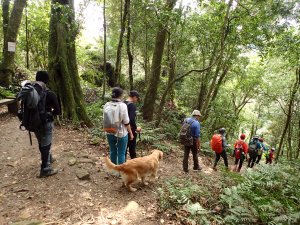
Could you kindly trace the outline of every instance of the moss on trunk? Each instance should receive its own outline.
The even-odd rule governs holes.
[[[75,26],[74,17],[73,1],[64,1],[52,0],[51,17],[50,22],[49,53],[49,70],[51,86],[57,94],[61,103],[62,109],[63,117],[74,122],[79,121],[83,122],[90,127],[91,122],[87,115],[84,104],[82,91],[78,72],[76,55],[75,44],[76,33],[77,33]]]

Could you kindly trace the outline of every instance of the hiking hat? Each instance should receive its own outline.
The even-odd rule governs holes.
[[[275,151],[275,148],[271,148],[271,151]]]
[[[199,110],[195,110],[192,112],[192,116],[202,116]]]
[[[139,100],[140,96],[139,94],[138,91],[134,90],[131,90],[129,94],[130,97],[137,97]]]
[[[258,135],[254,135],[253,138],[254,139],[258,139],[260,137]]]
[[[114,87],[112,90],[112,98],[120,98],[122,96],[123,92],[123,90],[119,87]]]
[[[49,80],[49,76],[47,72],[45,71],[37,71],[36,76],[36,81],[40,81],[46,84],[47,84]]]
[[[240,137],[240,139],[244,140],[246,137],[246,135],[245,134],[241,134]]]

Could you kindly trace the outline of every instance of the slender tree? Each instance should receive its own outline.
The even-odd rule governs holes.
[[[133,90],[133,55],[131,49],[131,19],[130,4],[130,0],[128,0],[128,12],[127,29],[127,47],[128,63],[129,63],[128,68],[129,78],[130,90]]]
[[[52,0],[50,26],[50,33],[48,49],[49,53],[49,71],[51,78],[51,84],[53,89],[55,90],[59,97],[62,105],[63,117],[75,121],[82,121],[87,125],[91,125],[91,123],[86,113],[86,112],[83,100],[83,95],[80,83],[78,72],[76,55],[75,44],[76,36],[78,32],[78,28],[75,22],[74,8],[74,4],[73,0]]]
[[[129,8],[130,0],[125,0],[124,7],[124,9],[121,21],[121,30],[119,36],[119,41],[117,51],[116,61],[116,65],[114,73],[114,77],[113,82],[114,80],[114,84],[113,86],[119,85],[120,84],[121,68],[121,59],[123,43],[123,39],[126,27],[126,24],[128,12]]]
[[[103,102],[105,97],[106,83],[106,78],[107,74],[106,76],[107,71],[106,66],[106,47],[107,49],[106,44],[106,34],[107,36],[106,31],[106,0],[104,0],[103,3],[103,25],[104,35],[103,52],[103,69],[104,67],[103,72],[103,89],[102,96]]]
[[[164,49],[165,44],[167,35],[167,25],[168,19],[165,20],[166,24],[161,23],[159,24],[156,36],[154,50],[152,59],[151,72],[149,82],[148,81],[145,97],[143,109],[143,117],[144,119],[149,121],[153,120],[154,109],[155,107],[155,102],[157,97],[157,93],[158,87],[160,80],[161,66]],[[166,3],[166,11],[171,11],[174,7],[176,3],[176,0],[167,0]]]
[[[8,42],[16,43],[18,33],[21,22],[22,17],[22,13],[24,9],[26,4],[26,0],[15,0],[10,16],[9,13],[9,0],[2,0],[3,16],[3,28],[4,38],[3,53],[3,57],[2,61],[0,65],[0,85],[8,87],[12,81],[12,76],[14,73],[14,67],[15,51],[8,51]]]
[[[295,97],[297,92],[298,92],[300,83],[300,69],[297,69],[296,72],[296,78],[292,89],[287,108],[288,108],[286,119],[280,140],[278,149],[275,160],[277,162],[283,150],[282,149],[284,143],[284,139],[286,134],[288,130],[289,125],[291,121],[292,117],[293,110]]]

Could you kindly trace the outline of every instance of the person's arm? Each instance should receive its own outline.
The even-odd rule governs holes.
[[[196,147],[199,151],[200,149],[200,123],[198,121],[194,121],[196,122],[193,122],[193,126],[194,124],[193,128],[192,135],[196,142]]]
[[[127,106],[128,110],[128,114],[130,122],[130,123],[132,130],[136,130],[137,129],[136,120],[136,106],[132,103],[128,103]]]
[[[135,139],[134,138],[131,128],[130,123],[128,112],[127,105],[124,103],[122,103],[120,104],[124,104],[120,106],[122,111],[121,112],[122,118],[121,116],[122,120],[122,121],[125,126],[126,127],[129,134],[130,141],[131,140]],[[124,106],[125,104],[125,108]]]
[[[50,91],[47,94],[48,99],[49,97],[50,102],[50,106],[52,109],[52,114],[53,116],[60,115],[61,115],[61,111],[57,97],[54,92]]]
[[[130,124],[125,124],[125,128],[126,127],[129,134],[130,141],[131,140],[135,139],[134,138],[131,128]]]

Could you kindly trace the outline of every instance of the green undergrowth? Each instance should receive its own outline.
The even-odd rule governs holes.
[[[293,162],[292,165],[286,164],[267,165],[263,164],[258,166],[254,169],[247,169],[244,175],[236,173],[221,170],[219,176],[212,176],[204,174],[199,175],[199,179],[193,180],[186,178],[179,179],[175,178],[165,181],[162,187],[158,189],[158,200],[161,212],[170,215],[172,219],[177,220],[184,224],[274,224],[300,224],[300,187],[299,162]]]
[[[13,98],[17,95],[14,93],[10,90],[4,88],[0,86],[0,99],[11,98]]]

